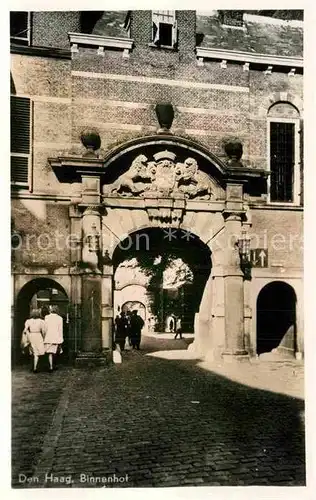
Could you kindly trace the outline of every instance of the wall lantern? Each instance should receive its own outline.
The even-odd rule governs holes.
[[[238,246],[240,258],[240,266],[245,276],[245,278],[250,279],[251,275],[251,271],[250,248],[250,238],[248,234],[245,230],[243,230],[241,236],[241,237],[238,241]]]
[[[93,223],[91,227],[92,228],[91,233],[87,235],[87,241],[90,253],[91,252],[98,252],[100,248],[100,235],[98,231],[97,232],[97,227],[95,223]]]

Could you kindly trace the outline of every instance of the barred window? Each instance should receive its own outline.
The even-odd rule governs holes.
[[[175,16],[175,11],[152,11],[152,39],[153,43],[157,46],[175,48],[177,41],[177,24]]]
[[[31,103],[29,98],[23,97],[11,96],[11,184],[18,187],[29,188],[29,171],[31,151],[30,137],[31,127]]]
[[[31,17],[30,12],[12,11],[10,14],[10,38],[11,42],[26,45],[30,45],[30,36],[31,26],[30,19]]]
[[[299,114],[296,108],[288,103],[277,103],[269,109],[268,118],[268,132],[270,171],[269,190],[270,202],[299,203],[300,190],[299,169],[299,160],[300,156],[299,147]]]

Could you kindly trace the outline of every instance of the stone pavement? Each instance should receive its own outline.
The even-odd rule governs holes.
[[[304,403],[298,389],[302,390],[303,371],[295,365],[273,367],[263,366],[218,367],[191,359],[185,350],[191,339],[173,340],[171,336],[143,337],[142,350],[123,353],[123,363],[105,368],[79,369],[62,366],[52,374],[44,372],[34,375],[22,367],[13,371],[12,418],[12,487],[131,487],[168,486],[305,485],[304,426]],[[295,382],[294,395],[282,394],[282,378],[289,387]],[[267,374],[271,388],[265,387],[262,380],[267,378]],[[274,380],[278,380],[276,387],[272,387]]]

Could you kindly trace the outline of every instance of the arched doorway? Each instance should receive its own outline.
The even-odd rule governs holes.
[[[269,352],[276,348],[285,350],[294,354],[296,349],[296,295],[294,290],[289,284],[279,281],[268,283],[260,292],[257,299],[257,354]]]
[[[144,304],[136,300],[132,300],[132,301],[125,302],[122,306],[122,311],[128,314],[130,314],[133,310],[137,310],[138,314],[141,316],[145,323],[146,319],[146,309]]]
[[[43,317],[48,313],[48,305],[54,305],[58,306],[59,313],[63,318],[64,343],[63,348],[64,353],[62,359],[68,359],[70,349],[69,340],[69,300],[67,294],[62,286],[57,282],[49,278],[36,278],[25,284],[20,291],[17,297],[15,312],[15,337],[13,343],[13,360],[15,363],[24,360],[20,351],[20,346],[21,334],[23,330],[25,321],[29,317],[31,309],[35,308],[40,309]]]
[[[154,330],[158,333],[165,331],[167,318],[172,314],[182,318],[182,328],[184,332],[194,333],[194,318],[199,309],[204,289],[211,272],[211,253],[209,248],[195,235],[184,230],[168,228],[164,229],[156,227],[139,230],[131,234],[117,246],[113,254],[114,278],[114,295],[115,293],[116,273],[122,262],[135,263],[131,268],[138,281],[141,271],[148,280],[143,280],[142,285],[146,287],[146,295],[148,299],[148,314],[150,318],[150,324],[154,326]],[[125,297],[125,302],[132,302],[137,299],[131,295],[131,297]],[[131,285],[132,274],[128,279]],[[134,267],[138,267],[137,273]]]

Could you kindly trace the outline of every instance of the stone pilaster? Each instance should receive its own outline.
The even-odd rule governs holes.
[[[83,276],[82,287],[82,323],[81,352],[87,352],[100,353],[101,349],[101,276],[88,275]]]
[[[81,230],[81,221],[82,215],[79,209],[77,204],[71,204],[69,208],[70,228],[70,239],[69,243],[70,249],[70,253],[72,266],[76,267],[82,258],[81,237],[82,237]]]
[[[102,350],[105,355],[110,354],[112,349],[113,337],[113,268],[112,264],[109,259],[106,258],[103,266],[102,285],[101,302],[102,306],[102,323],[101,327],[102,331]]]
[[[243,192],[242,185],[237,183],[228,183],[226,190],[226,208],[223,213],[225,224],[225,246],[223,250],[223,268],[224,288],[225,310],[225,349],[223,356],[225,359],[248,355],[245,348],[244,302],[244,276],[240,264],[240,259],[238,245],[238,241],[241,236],[242,218],[244,216],[243,199]]]
[[[85,207],[82,217],[82,239],[83,243],[81,272],[82,286],[81,321],[81,331],[80,352],[77,360],[77,364],[94,364],[97,362],[103,363],[107,361],[103,354],[103,329],[102,314],[103,310],[102,306],[103,286],[101,255],[102,251],[101,246],[101,214],[102,210],[100,205],[90,205]],[[90,192],[89,199],[93,196]]]
[[[101,239],[101,214],[98,206],[93,205],[87,207],[84,211],[82,218],[82,267],[88,272],[97,273],[101,274],[99,267],[100,263],[99,263]]]

